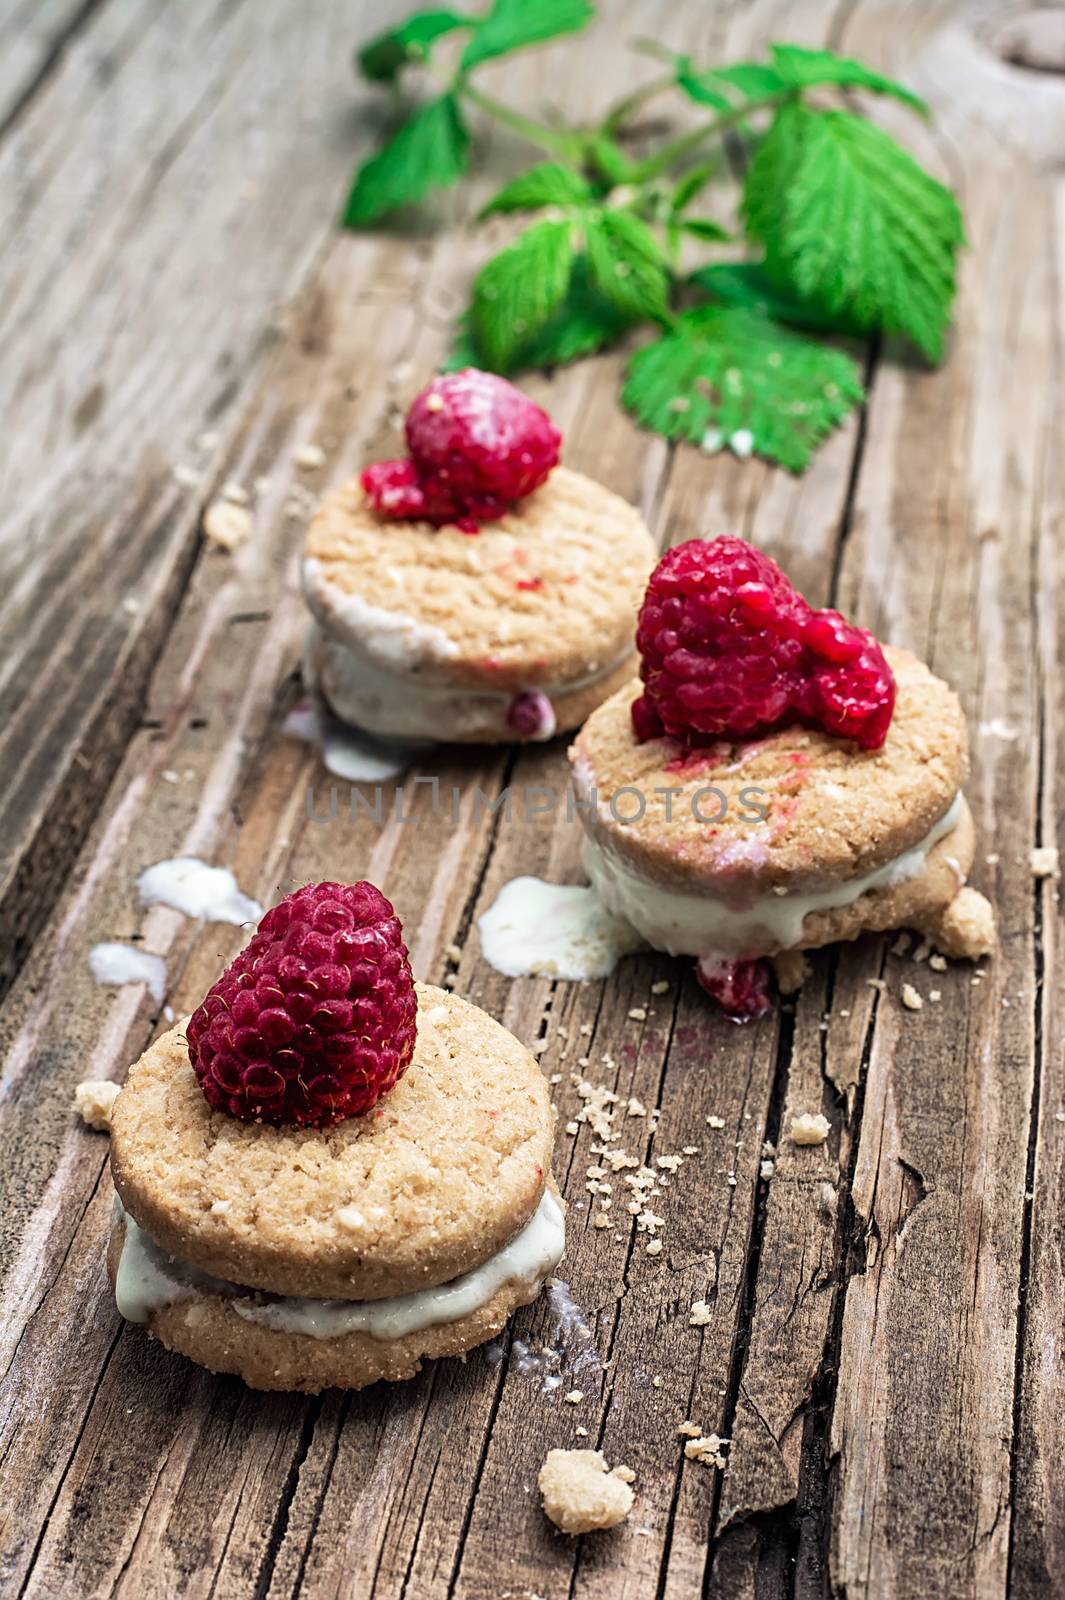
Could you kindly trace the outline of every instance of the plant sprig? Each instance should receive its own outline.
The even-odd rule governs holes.
[[[426,68],[435,86],[357,173],[343,214],[344,225],[361,229],[468,172],[473,148],[470,112],[491,116],[537,148],[540,159],[501,189],[479,214],[524,216],[526,226],[478,271],[451,362],[509,373],[572,361],[615,345],[641,327],[654,333],[628,360],[620,399],[641,424],[668,437],[745,456],[755,453],[798,472],[819,444],[864,397],[855,356],[812,335],[858,338],[881,333],[906,339],[931,362],[942,359],[964,226],[954,196],[849,101],[855,91],[891,98],[924,117],[929,110],[908,88],[848,57],[785,43],[770,44],[766,58],[708,67],[648,45],[667,70],[621,99],[594,125],[551,126],[487,95],[473,79],[484,62],[581,30],[595,15],[589,0],[494,0],[479,15],[441,8],[419,11],[359,49],[356,63],[366,79],[394,87],[411,69]],[[705,190],[725,174],[724,140],[739,138],[746,158],[738,209],[749,260],[709,256],[708,247],[730,244],[730,232],[705,210]],[[688,130],[636,154],[631,135],[647,102],[670,92],[709,115]]]

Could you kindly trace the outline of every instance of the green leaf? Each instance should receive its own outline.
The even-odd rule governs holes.
[[[798,473],[807,465],[815,448],[864,396],[855,362],[843,353],[781,329],[757,315],[732,307],[700,306],[682,315],[668,334],[637,352],[629,363],[621,399],[641,424],[671,439],[695,442],[712,451],[727,445],[739,456],[756,452]]]
[[[779,73],[769,65],[753,62],[744,62],[701,72],[694,67],[690,57],[677,57],[676,70],[676,84],[693,102],[726,112],[745,102],[782,93],[789,87]]]
[[[599,131],[594,131],[590,136],[588,154],[594,168],[595,173],[611,186],[627,183],[633,172],[635,164],[628,158],[615,141]]]
[[[414,14],[398,27],[384,32],[372,39],[359,51],[356,59],[359,70],[370,80],[380,82],[393,82],[407,65],[428,60],[433,42],[455,30],[473,26],[475,20],[446,9],[434,9]]]
[[[672,221],[674,226],[693,237],[708,242],[720,242],[730,240],[732,236],[728,230],[711,219],[695,217],[673,217]]]
[[[520,349],[531,340],[562,300],[569,282],[574,256],[571,221],[565,220],[545,220],[534,224],[483,267],[474,284],[471,306],[471,327],[492,368],[509,371]]]
[[[813,331],[854,334],[862,331],[844,316],[827,314],[822,310],[803,301],[790,289],[775,281],[762,263],[713,263],[692,272],[690,280],[718,300],[775,320]]]
[[[595,353],[615,343],[632,325],[632,320],[602,295],[592,283],[586,256],[576,257],[566,296],[549,319],[521,352],[517,365],[526,368],[541,368],[565,364]]]
[[[507,370],[544,369],[566,364],[593,354],[615,343],[633,324],[602,296],[591,283],[586,257],[582,254],[575,257],[570,282],[563,300],[530,341],[519,349]],[[469,366],[485,367],[489,360],[474,334],[468,314],[459,323],[453,345],[443,368],[450,371]]]
[[[362,166],[356,176],[342,219],[344,226],[354,228],[367,225],[398,206],[421,199],[432,187],[446,187],[455,181],[466,168],[470,138],[455,97],[449,93],[421,106],[383,149]]]
[[[780,109],[748,169],[742,208],[749,234],[764,244],[769,274],[827,317],[848,319],[855,327],[905,335],[933,361],[940,359],[955,289],[955,258],[964,233],[955,197],[927,173],[881,129],[845,111],[818,112],[794,102]]]
[[[570,169],[557,164],[546,162],[535,166],[504,186],[483,209],[480,215],[484,217],[494,213],[536,210],[548,206],[575,206],[591,198],[591,191],[587,183],[581,176]]]
[[[771,44],[769,48],[778,74],[787,85],[801,89],[829,84],[844,89],[862,89],[890,96],[925,115],[929,115],[929,109],[924,101],[897,82],[871,70],[859,62],[824,50],[811,50],[792,44]]]
[[[586,226],[586,246],[592,279],[602,294],[626,315],[635,318],[659,318],[666,309],[669,286],[669,274],[660,244],[648,225],[630,212],[606,209],[589,215]]]
[[[700,164],[692,168],[679,179],[670,200],[670,210],[674,215],[683,211],[700,191],[712,175],[718,170],[719,162],[715,159]]]
[[[579,30],[594,16],[594,10],[587,0],[496,0],[467,45],[461,60],[462,70],[468,71],[483,62],[514,50]]]

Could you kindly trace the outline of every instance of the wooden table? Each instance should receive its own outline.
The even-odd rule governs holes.
[[[563,748],[442,753],[422,766],[461,794],[454,825],[407,779],[405,804],[416,820],[307,822],[307,791],[326,792],[314,751],[280,731],[298,691],[297,481],[317,491],[393,445],[400,404],[436,363],[485,239],[462,226],[475,195],[447,195],[403,234],[341,235],[333,225],[348,174],[372,137],[379,101],[350,78],[350,48],[401,8],[336,0],[8,0],[0,20],[0,340],[5,390],[0,777],[4,1088],[0,1109],[0,1225],[4,1279],[0,1587],[4,1595],[475,1597],[1013,1596],[1065,1593],[1065,1520],[1061,1511],[1062,1193],[1065,1128],[1061,914],[1054,883],[1031,878],[1030,848],[1052,842],[1065,799],[1062,690],[1065,371],[1062,367],[1065,81],[1000,59],[1001,5],[611,0],[595,34],[499,68],[500,92],[588,111],[647,70],[624,41],[647,32],[703,58],[744,56],[775,36],[830,43],[901,76],[936,107],[934,124],[877,108],[962,195],[971,243],[949,360],[930,373],[896,349],[868,351],[868,407],[821,452],[805,478],[664,446],[618,412],[613,356],[531,384],[566,430],[567,458],[641,505],[662,541],[727,529],[767,547],[817,603],[833,602],[930,661],[962,693],[973,729],[972,803],[981,841],[974,879],[997,903],[1002,950],[979,979],[963,964],[935,974],[876,938],[820,955],[796,1005],[742,1030],[712,1015],[682,962],[632,958],[601,984],[505,981],[480,959],[475,919],[516,872],[578,881],[577,830],[559,818],[494,815],[475,795],[564,777]],[[260,1396],[171,1356],[116,1317],[101,1266],[111,1202],[106,1143],[72,1116],[73,1085],[122,1072],[164,1023],[144,989],[96,987],[86,961],[97,940],[137,941],[166,957],[171,1007],[189,1010],[240,944],[238,931],[140,907],[133,881],[143,866],[181,853],[227,864],[263,903],[307,879],[369,875],[397,902],[419,977],[456,983],[529,1042],[546,1033],[543,1070],[558,1075],[558,1170],[573,1208],[565,1275],[592,1328],[603,1368],[583,1372],[581,1406],[479,1353],[359,1395]],[[627,1119],[623,1138],[643,1156],[698,1146],[664,1193],[661,1255],[630,1229],[592,1231],[586,1182],[594,1133],[569,1134],[576,1072],[661,1110],[657,1127]],[[540,1514],[534,1480],[547,1447],[577,1442],[576,1429],[638,1473],[637,1508],[620,1531],[574,1542],[556,1535]],[[203,546],[199,519],[222,482],[262,478],[251,542],[234,557]],[[731,1440],[726,1473],[682,1457],[684,1419]],[[794,1113],[819,1109],[833,1125],[827,1145],[801,1151],[780,1137]],[[515,1317],[511,1338],[552,1338],[544,1304]],[[514,164],[515,145],[493,135],[482,190]],[[326,448],[325,468],[300,472],[293,453],[309,440]],[[759,1176],[764,1139],[779,1145],[772,1179]],[[906,980],[926,997],[920,1013],[899,1004]]]

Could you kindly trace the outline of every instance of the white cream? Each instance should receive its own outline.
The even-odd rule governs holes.
[[[152,998],[157,1004],[162,1002],[166,991],[167,973],[163,957],[117,942],[104,942],[91,947],[88,959],[91,975],[98,985],[120,987],[133,984],[144,984]]]
[[[525,691],[477,689],[447,683],[438,670],[458,656],[458,645],[441,629],[399,613],[372,606],[327,582],[315,558],[303,562],[303,589],[315,622],[304,654],[308,686],[316,683],[339,718],[377,737],[457,743],[496,727],[502,739],[512,733],[506,715],[518,693],[539,693],[543,704],[539,731],[532,737],[543,742],[555,736],[556,724],[551,698],[582,689],[609,676],[632,651],[629,643],[614,659],[562,684],[542,685]]]
[[[642,947],[644,941],[629,923],[610,914],[591,887],[553,885],[535,877],[523,876],[507,882],[490,908],[477,919],[483,955],[491,966],[508,977],[539,975],[574,980],[601,978],[610,973],[622,956]]]
[[[379,782],[404,772],[422,748],[422,744],[378,739],[339,721],[319,702],[308,700],[294,707],[282,725],[282,733],[317,746],[323,764],[328,772],[349,782]]]
[[[191,917],[238,926],[257,923],[264,910],[256,901],[241,892],[231,871],[226,868],[211,866],[194,857],[182,857],[160,862],[144,870],[137,880],[138,891],[144,905],[165,904]]]
[[[116,1301],[120,1314],[130,1322],[146,1323],[152,1312],[205,1292],[225,1298],[240,1317],[278,1332],[329,1340],[360,1332],[385,1342],[470,1316],[489,1302],[507,1283],[540,1283],[561,1259],[566,1241],[562,1207],[546,1189],[531,1220],[511,1241],[485,1263],[448,1283],[376,1301],[321,1300],[298,1297],[268,1298],[247,1289],[205,1275],[187,1263],[168,1256],[125,1214],[125,1239],[116,1276]]]
[[[791,948],[801,944],[804,920],[813,913],[847,907],[870,891],[897,886],[921,871],[931,848],[955,828],[961,811],[961,794],[918,845],[870,872],[815,890],[757,897],[745,906],[735,907],[710,894],[669,889],[637,872],[631,865],[590,837],[585,843],[584,865],[596,893],[609,913],[631,924],[651,946],[673,955],[721,955],[731,957],[757,955],[768,949]]]

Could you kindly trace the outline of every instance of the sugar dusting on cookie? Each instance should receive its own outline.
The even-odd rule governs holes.
[[[643,947],[643,942],[630,925],[607,912],[592,887],[553,884],[535,877],[521,876],[506,884],[489,909],[478,920],[483,955],[491,966],[508,977],[539,975],[572,980],[597,979],[608,975],[622,957]]]

